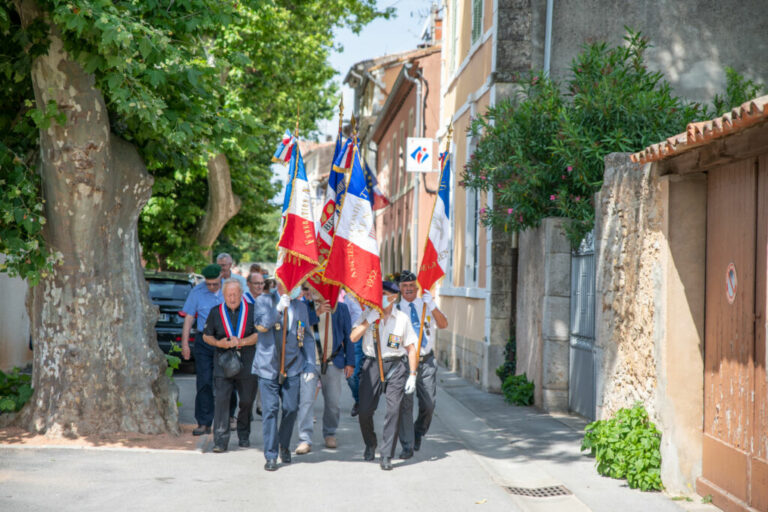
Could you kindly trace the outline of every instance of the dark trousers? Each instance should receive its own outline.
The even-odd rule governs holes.
[[[426,434],[431,423],[436,403],[436,390],[437,364],[432,352],[419,364],[418,371],[416,393],[418,400],[418,415],[414,425],[413,416],[414,394],[405,395],[402,406],[399,430],[400,441],[403,448],[413,449],[415,436],[422,437]]]
[[[375,359],[365,358],[361,369],[359,395],[360,399],[359,408],[359,422],[362,435],[366,446],[377,446],[377,440],[374,428],[373,416],[378,406],[380,396],[384,391],[386,403],[386,410],[380,452],[382,457],[393,457],[398,436],[398,426],[405,385],[409,371],[406,357],[383,362],[384,373],[387,378],[386,387],[381,384],[378,363]]]
[[[354,343],[355,361],[355,367],[352,376],[347,379],[348,385],[352,393],[355,403],[359,403],[359,391],[360,373],[364,356],[362,348],[362,343]]]
[[[297,415],[299,401],[300,376],[287,377],[281,386],[277,378],[270,380],[259,378],[259,387],[261,398],[263,438],[265,459],[269,460],[276,459],[278,454],[278,446],[290,450],[290,442]],[[279,428],[277,422],[278,412],[282,407],[282,413]]]
[[[211,426],[213,421],[214,413],[213,382],[213,368],[214,348],[206,344],[202,339],[202,333],[195,333],[194,351],[196,378],[195,417],[199,426]]]
[[[254,375],[239,375],[234,378],[214,377],[215,397],[215,409],[213,429],[215,445],[226,449],[229,443],[230,433],[229,417],[231,416],[230,407],[234,388],[238,392],[240,399],[240,407],[237,417],[237,432],[239,440],[248,440],[250,436],[250,426],[252,419],[252,406],[257,392],[258,378]]]
[[[215,349],[204,342],[201,333],[196,333],[194,343],[194,350],[196,381],[195,416],[198,425],[203,426],[211,426],[214,418],[214,397],[213,374],[214,355]],[[235,389],[230,392],[229,415],[234,416],[237,403],[237,397]]]

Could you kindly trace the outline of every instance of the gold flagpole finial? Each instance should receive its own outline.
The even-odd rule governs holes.
[[[351,117],[351,129],[353,136],[356,135],[356,120],[354,116],[354,114],[352,114]]]
[[[342,93],[339,105],[339,131],[341,131],[342,130],[343,120],[344,104],[343,106],[343,95]]]
[[[447,131],[446,146],[446,151],[450,151],[450,144],[453,130],[452,123],[449,123]]]

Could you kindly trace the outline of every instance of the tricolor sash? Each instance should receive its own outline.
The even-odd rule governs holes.
[[[242,299],[241,300],[240,311],[237,322],[237,332],[234,333],[229,317],[226,311],[226,307],[225,303],[220,304],[219,310],[222,321],[227,337],[232,337],[243,338],[245,330],[248,311],[248,303]]]

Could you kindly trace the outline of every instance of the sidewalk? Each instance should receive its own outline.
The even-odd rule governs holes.
[[[701,498],[693,496],[693,502],[675,501],[663,493],[641,491],[629,488],[625,480],[617,480],[600,476],[595,469],[594,460],[579,450],[586,421],[579,417],[566,415],[558,416],[550,415],[532,407],[520,407],[507,404],[500,395],[484,392],[455,374],[441,368],[438,379],[439,389],[436,413],[475,455],[501,487],[536,488],[563,486],[573,494],[564,496],[542,497],[513,496],[522,511],[575,511],[614,512],[619,506],[622,512],[679,512],[683,510],[698,512],[717,512],[719,508],[701,503]]]

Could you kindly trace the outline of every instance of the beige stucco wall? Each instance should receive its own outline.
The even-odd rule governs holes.
[[[0,370],[4,371],[17,366],[23,367],[32,361],[32,351],[28,349],[29,335],[29,320],[25,305],[28,287],[24,280],[17,278],[10,278],[6,273],[0,273]]]
[[[613,154],[606,157],[604,185],[598,196],[596,216],[596,296],[598,300],[596,324],[598,355],[597,417],[608,418],[618,409],[641,401],[662,433],[662,480],[668,491],[674,493],[693,493],[695,480],[701,474],[701,429],[703,414],[703,341],[706,223],[706,181],[703,175],[660,177],[658,167],[631,165],[627,154]]]

